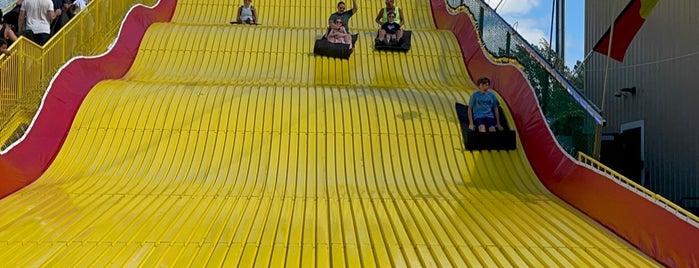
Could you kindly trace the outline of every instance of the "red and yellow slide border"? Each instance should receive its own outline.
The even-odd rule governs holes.
[[[699,267],[699,229],[666,209],[640,195],[625,188],[605,176],[582,165],[565,154],[557,144],[548,128],[533,91],[522,72],[513,65],[494,64],[481,47],[477,31],[471,19],[466,13],[450,14],[444,0],[431,0],[433,16],[437,28],[451,30],[458,40],[468,72],[472,78],[485,76],[490,77],[494,86],[507,104],[513,116],[523,148],[534,170],[541,181],[550,191],[629,242],[664,265],[675,267]]]
[[[112,48],[105,54],[95,57],[82,57],[73,59],[58,72],[49,86],[38,113],[30,129],[22,141],[0,157],[0,199],[35,181],[48,167],[57,155],[66,138],[70,127],[81,104],[94,85],[103,80],[123,77],[133,64],[141,42],[148,27],[153,23],[170,21],[174,13],[177,0],[161,0],[153,7],[148,7],[141,5],[134,6],[128,13],[123,23],[116,41]]]

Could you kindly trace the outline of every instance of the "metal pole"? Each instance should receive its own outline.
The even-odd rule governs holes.
[[[615,17],[611,16],[610,32],[608,45],[607,50],[607,54],[605,66],[605,71],[603,83],[602,100],[600,108],[600,114],[604,115],[605,111],[606,102],[606,98],[608,87],[609,66],[611,55],[610,57],[613,40],[614,32],[614,23]],[[596,159],[600,159],[601,149],[601,126],[596,134],[599,137],[596,137],[594,152],[594,156]]]
[[[511,33],[508,31],[506,34],[506,45],[505,54],[506,56],[510,56],[511,38]]]
[[[556,7],[556,18],[557,16],[556,23],[556,50],[561,62],[565,63],[565,0],[554,0],[557,2]]]
[[[479,13],[478,26],[479,24],[478,31],[482,41],[483,37],[484,19],[484,8],[481,6],[479,10]]]
[[[609,43],[608,41],[607,55],[605,65],[605,71],[603,83],[602,100],[600,109],[603,114],[605,111],[605,109],[607,90],[609,68],[611,50],[613,41],[614,31],[614,18],[612,15],[612,22],[610,28]]]

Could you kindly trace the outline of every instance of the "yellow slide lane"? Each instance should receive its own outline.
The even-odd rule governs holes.
[[[456,39],[450,32],[433,29],[429,3],[415,0],[400,0],[414,37],[409,53],[390,53],[373,51],[374,17],[383,2],[360,0],[361,9],[352,20],[352,29],[361,36],[349,61],[312,56],[314,39],[322,33],[335,1],[255,1],[263,26],[228,25],[239,3],[219,1],[181,1],[172,23],[154,25],[148,30],[133,67],[124,79],[100,82],[91,91],[76,116],[64,146],[49,169],[35,183],[0,201],[0,259],[6,267],[88,267],[153,266],[190,267],[310,266],[387,267],[528,267],[646,267],[658,264],[549,193],[537,180],[522,150],[465,152],[454,103],[466,103],[474,88],[464,66]]]

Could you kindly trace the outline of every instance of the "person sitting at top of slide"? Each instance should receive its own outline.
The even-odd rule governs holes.
[[[244,0],[244,5],[240,6],[238,10],[237,20],[230,23],[251,24],[257,24],[257,20],[258,18],[257,14],[256,9],[255,7],[251,5],[252,0]]]

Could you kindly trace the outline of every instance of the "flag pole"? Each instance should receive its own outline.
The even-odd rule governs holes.
[[[605,65],[605,71],[603,83],[602,100],[600,108],[602,113],[606,112],[605,111],[606,98],[608,86],[609,65],[611,56],[610,57],[614,33],[614,22],[613,20],[611,24],[610,31],[609,40],[607,50],[607,55]]]
[[[605,65],[605,69],[603,83],[602,99],[600,107],[600,113],[603,117],[605,112],[606,98],[608,86],[609,65],[611,56],[610,57],[614,33],[614,29],[615,19],[612,15],[612,20],[610,28],[610,32],[608,45],[607,50],[607,55]],[[597,128],[594,149],[593,155],[596,159],[600,160],[601,148],[601,127]],[[611,11],[611,8],[607,9]]]
[[[576,75],[580,73],[583,70],[586,63],[594,50],[592,50],[587,53],[587,54],[583,59],[581,62],[581,63],[577,68],[573,70],[573,74]]]

